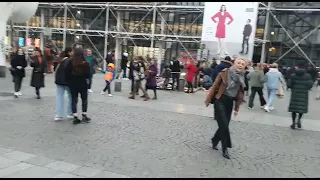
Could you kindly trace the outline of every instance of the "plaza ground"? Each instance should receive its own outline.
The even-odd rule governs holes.
[[[93,119],[91,123],[73,126],[70,120],[58,122],[53,121],[55,109],[55,86],[52,75],[46,76],[46,86],[41,93],[43,97],[40,101],[35,99],[34,90],[29,86],[30,80],[30,71],[28,70],[22,89],[23,96],[17,100],[12,97],[13,86],[10,74],[4,79],[0,79],[0,118],[0,177],[320,177],[320,122],[318,116],[318,108],[320,101],[315,100],[315,91],[311,92],[309,113],[303,122],[303,129],[294,131],[289,128],[291,115],[287,112],[289,93],[288,91],[285,98],[275,103],[276,110],[268,114],[259,109],[257,97],[255,103],[257,108],[249,111],[244,104],[239,115],[230,124],[233,147],[230,151],[231,161],[221,157],[221,150],[215,151],[211,149],[210,139],[217,128],[217,124],[212,118],[212,107],[205,108],[203,104],[205,92],[198,92],[192,95],[176,92],[159,91],[159,100],[144,102],[139,97],[135,100],[130,100],[126,97],[129,92],[129,81],[122,81],[122,92],[114,92],[114,97],[103,96],[99,93],[104,87],[103,75],[99,74],[95,75],[93,86],[94,93],[90,94],[89,107],[89,114]]]

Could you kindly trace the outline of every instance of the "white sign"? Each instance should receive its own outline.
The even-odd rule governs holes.
[[[256,24],[258,12],[258,2],[206,2],[205,7],[203,23],[202,39],[202,43],[206,44],[207,49],[211,52],[209,58],[220,56],[224,56],[228,55],[232,57],[233,55],[237,55],[252,59],[254,40],[255,36]]]

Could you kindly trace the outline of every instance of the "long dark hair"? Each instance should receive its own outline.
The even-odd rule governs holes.
[[[60,63],[62,63],[64,59],[64,58],[68,57],[66,58],[70,58],[70,57],[69,53],[72,52],[72,48],[67,48],[59,54],[59,57],[57,62]]]
[[[89,70],[89,64],[86,60],[83,49],[79,48],[75,48],[77,49],[74,49],[74,53],[71,60],[72,64],[72,74],[75,75],[80,75],[88,72]]]

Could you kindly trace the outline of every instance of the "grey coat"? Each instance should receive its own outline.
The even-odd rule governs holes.
[[[264,83],[266,82],[266,78],[263,72],[264,71],[253,70],[255,71],[251,71],[247,76],[247,79],[248,77],[250,87],[263,87]]]

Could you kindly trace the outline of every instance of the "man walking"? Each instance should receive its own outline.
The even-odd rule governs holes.
[[[88,86],[88,92],[91,93],[92,93],[92,90],[91,89],[93,76],[95,73],[95,69],[98,65],[96,58],[92,55],[92,51],[91,49],[87,49],[86,58],[89,64],[90,68],[90,74]]]

